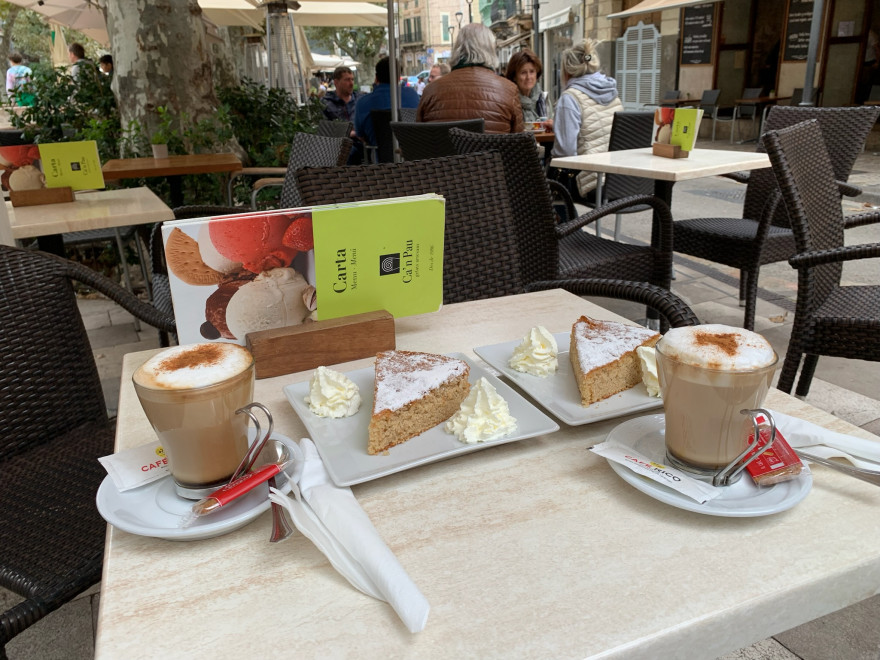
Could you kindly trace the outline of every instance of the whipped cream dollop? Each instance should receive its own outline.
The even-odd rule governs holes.
[[[360,407],[361,399],[358,387],[346,375],[322,366],[317,368],[311,379],[309,395],[304,399],[313,413],[321,417],[340,418],[354,415]]]
[[[558,348],[554,336],[542,326],[536,326],[525,336],[520,345],[516,347],[508,363],[510,367],[518,371],[541,377],[546,377],[554,373],[558,367]]]
[[[655,349],[652,347],[639,346],[636,350],[640,363],[642,379],[647,389],[648,395],[660,398],[661,394],[657,368]]]
[[[446,432],[456,435],[459,440],[468,443],[484,442],[502,437],[512,432],[516,427],[516,419],[510,415],[508,404],[485,378],[481,377],[477,383],[472,386],[469,394],[461,404],[459,410],[446,423],[445,428]]]

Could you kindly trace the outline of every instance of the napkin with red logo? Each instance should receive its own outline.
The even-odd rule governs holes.
[[[349,488],[341,488],[332,483],[312,440],[305,438],[298,443],[304,455],[302,474],[297,483],[292,479],[291,497],[271,488],[270,499],[286,507],[298,529],[317,546],[338,572],[360,591],[377,599],[389,602],[411,633],[424,630],[430,609],[429,603],[383,540]]]

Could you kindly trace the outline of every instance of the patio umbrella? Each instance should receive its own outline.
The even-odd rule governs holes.
[[[50,21],[50,25],[52,38],[52,61],[54,67],[60,67],[69,65],[68,50],[68,46],[60,24]]]
[[[365,26],[384,27],[386,22],[386,11],[379,6],[365,2],[355,2],[335,0],[314,0],[304,2],[296,9],[290,9],[295,23],[301,26],[319,26],[326,27],[330,26],[353,27]]]

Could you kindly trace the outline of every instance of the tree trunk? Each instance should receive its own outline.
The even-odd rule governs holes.
[[[213,115],[217,107],[211,58],[201,11],[196,0],[106,0],[107,29],[113,46],[114,66],[113,88],[117,98],[122,126],[127,127],[132,120],[137,120],[150,136],[158,123],[157,107],[165,105],[174,116],[184,113],[194,122]]]
[[[15,22],[18,15],[21,10],[21,6],[10,4],[8,10],[5,20],[3,24],[3,28],[0,32],[0,52],[4,57],[8,57],[12,52],[12,33]]]

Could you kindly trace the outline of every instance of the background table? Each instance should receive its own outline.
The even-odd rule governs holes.
[[[108,530],[96,644],[96,658],[211,657],[228,658],[277,653],[294,657],[437,658],[663,658],[670,657],[713,658],[873,595],[880,590],[880,527],[876,523],[880,489],[816,465],[812,493],[793,510],[764,518],[713,518],[673,508],[634,490],[588,449],[626,418],[562,429],[554,434],[494,447],[355,486],[352,490],[378,530],[432,606],[425,631],[411,636],[389,606],[355,591],[300,533],[279,544],[269,544],[270,513],[230,535],[202,541],[176,543]],[[552,332],[567,331],[580,314],[614,319],[614,314],[559,290],[444,306],[439,312],[396,320],[398,348],[472,354],[470,347],[521,338],[537,322]],[[133,447],[155,439],[129,382],[132,372],[151,352],[126,355],[117,428],[117,448]],[[299,439],[306,431],[280,390],[285,384],[308,380],[309,372],[256,381],[256,398],[272,408],[279,433]],[[773,389],[767,405],[863,437],[880,439]],[[342,370],[369,366],[369,359],[340,366]]]
[[[761,109],[761,114],[759,120],[759,124],[757,136],[750,140],[740,140],[740,144],[750,141],[756,141],[760,138],[764,121],[765,121],[767,112],[770,106],[784,100],[789,100],[793,97],[789,96],[763,96],[750,99],[735,99],[734,104],[733,121],[731,129],[731,142],[733,142],[734,134],[736,130],[736,123],[740,106],[745,105],[751,105],[756,106],[756,113]]]
[[[222,173],[231,173],[242,169],[242,164],[239,158],[231,153],[176,155],[161,159],[149,158],[133,158],[108,160],[103,166],[102,170],[105,181],[136,178],[165,177],[169,180],[171,203],[174,208],[183,205],[181,176],[189,174]]]

